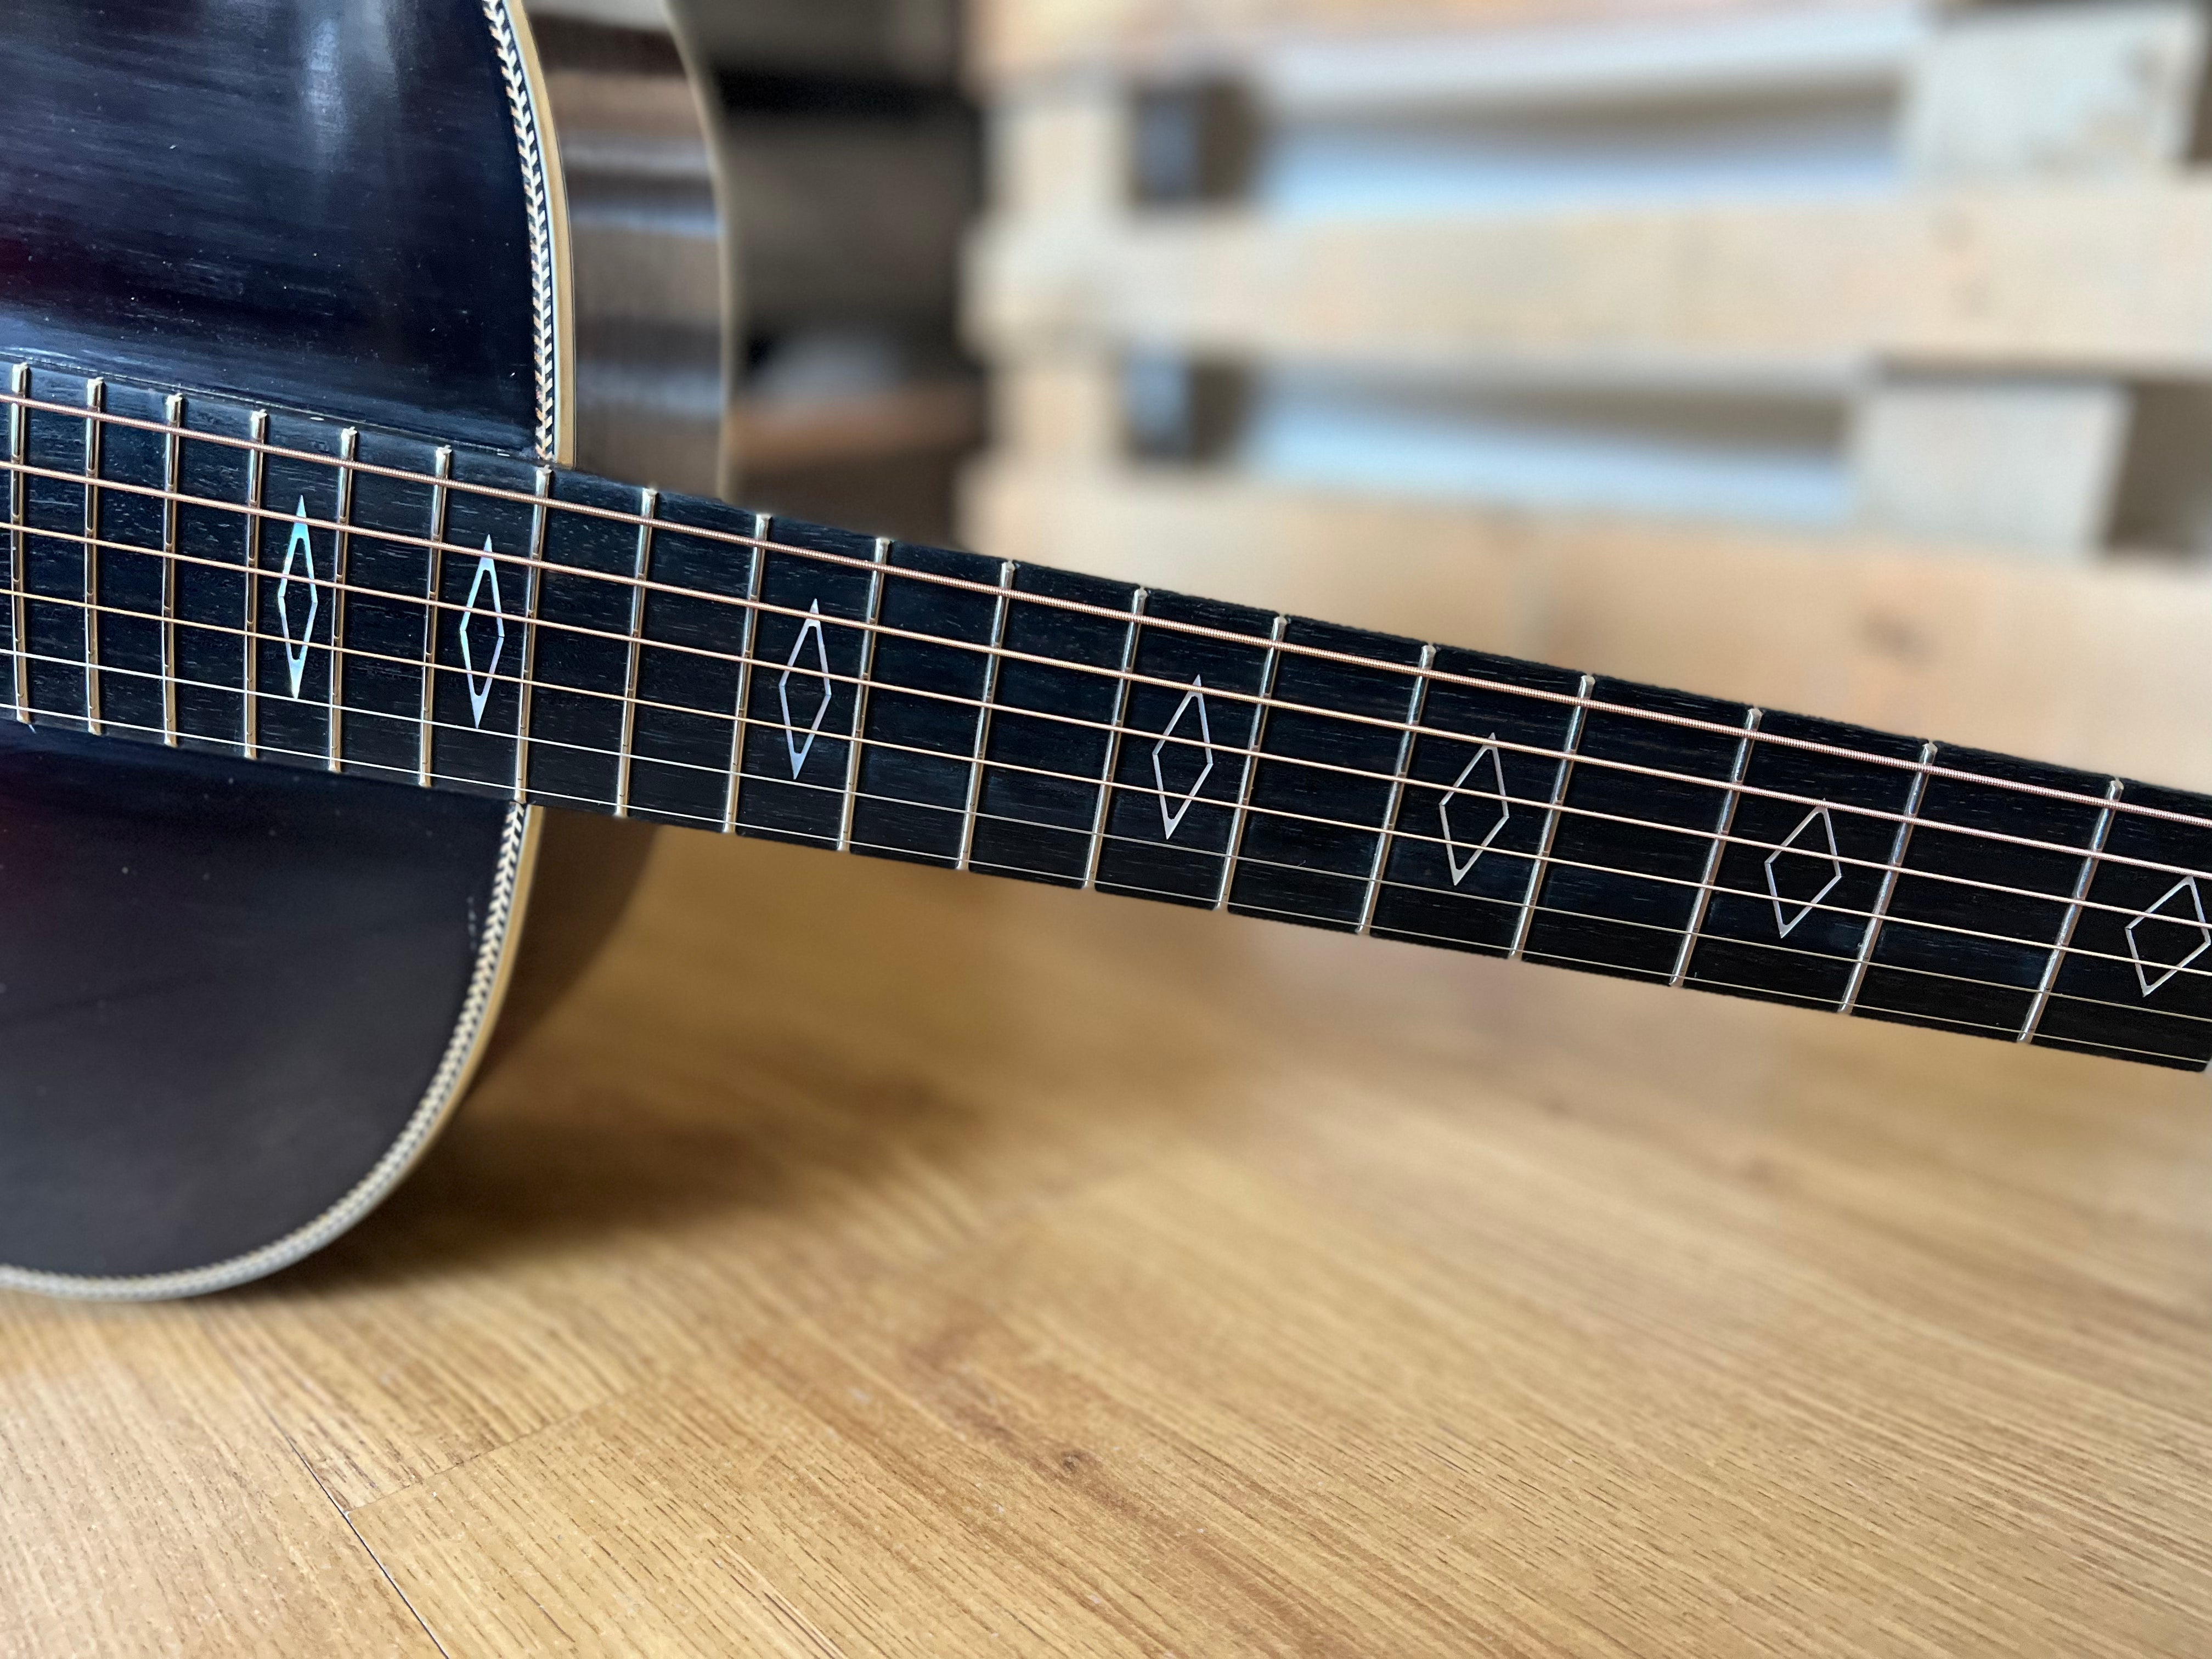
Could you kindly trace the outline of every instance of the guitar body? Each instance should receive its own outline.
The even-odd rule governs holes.
[[[542,814],[507,802],[247,763],[186,737],[169,749],[100,741],[77,719],[18,723],[9,713],[0,734],[0,1284],[95,1297],[149,1297],[209,1291],[270,1272],[333,1237],[378,1202],[453,1110],[489,1031],[513,958]],[[251,7],[146,0],[15,0],[0,46],[10,137],[0,153],[0,354],[64,368],[146,367],[213,392],[562,461],[574,402],[560,197],[542,82],[526,24],[499,0],[308,0]],[[30,556],[82,558],[70,545]]]

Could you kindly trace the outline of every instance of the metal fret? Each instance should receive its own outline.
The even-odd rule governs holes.
[[[638,514],[641,520],[638,532],[624,682],[614,816],[629,817],[646,590],[651,559],[659,491],[647,486],[640,489]]]
[[[1094,890],[1103,854],[1109,809],[1126,733],[1126,714],[1130,695],[1131,676],[1150,591],[1139,586],[1133,594],[1124,648],[1121,660],[1107,755],[1097,801],[1082,887],[1085,890]]]
[[[252,447],[247,450],[246,512],[244,520],[246,576],[242,641],[242,672],[241,747],[246,758],[257,758],[259,751],[259,703],[258,665],[259,576],[258,549],[264,503],[266,467],[262,447],[266,444],[270,417],[265,410],[255,410],[249,415],[249,434]]]
[[[175,747],[179,743],[177,681],[177,593],[179,547],[178,491],[185,398],[173,393],[165,401],[165,417],[170,430],[165,434],[162,507],[161,635],[161,644],[162,717],[162,739],[166,746]]]
[[[1579,681],[1575,705],[1558,767],[1540,839],[1508,954],[1509,959],[1519,961],[1523,955],[1555,839],[1562,805],[1586,723],[1587,702],[1595,684],[1595,676],[1585,673]]]
[[[26,593],[27,580],[27,525],[28,478],[23,469],[27,464],[29,410],[20,401],[10,406],[9,447],[9,510],[10,536],[9,576],[13,693],[16,720],[27,725],[32,721]],[[19,400],[29,394],[29,368],[20,362],[10,368],[9,394]]]
[[[874,563],[866,608],[867,629],[863,635],[860,661],[855,689],[855,712],[849,745],[836,848],[840,852],[850,851],[861,760],[862,744],[866,722],[885,566],[892,544],[889,539],[878,538],[875,544]]]
[[[2024,1044],[2033,1040],[2050,1000],[2057,978],[2077,927],[2108,836],[2114,812],[2112,805],[2123,793],[2124,781],[2116,778],[2109,782],[2105,796],[2106,804],[2095,824],[2091,842],[2071,896],[2071,900],[2039,984],[2035,996],[2016,1041]]]
[[[345,610],[350,552],[350,515],[353,509],[355,473],[351,464],[357,452],[359,431],[351,427],[342,429],[339,440],[339,467],[333,551],[333,582],[331,598],[331,638],[326,731],[326,769],[335,774],[343,771],[343,671]]]
[[[1269,647],[1263,664],[1260,703],[1255,720],[1236,801],[1221,879],[1212,908],[1218,911],[1225,909],[1230,902],[1237,863],[1241,855],[1249,815],[1250,796],[1263,752],[1279,666],[1280,647],[1290,617],[1279,612],[1271,626]]]
[[[444,566],[444,548],[450,492],[446,483],[453,473],[453,449],[441,446],[434,455],[425,604],[419,722],[417,785],[430,787],[434,779],[434,703],[437,629]]]
[[[540,467],[536,471],[535,492],[538,498],[532,514],[520,668],[519,678],[513,798],[518,804],[526,801],[528,788],[529,748],[538,616],[548,524],[548,505],[553,475],[551,467]]]
[[[1741,798],[1741,787],[1751,752],[1752,743],[1764,714],[1753,707],[1747,711],[1744,724],[1745,736],[1739,740],[1726,794],[1694,897],[1692,912],[1668,981],[1670,987],[1680,987],[1686,976],[1698,936],[1709,908],[1722,853],[1731,830]]]
[[[990,652],[986,659],[983,685],[956,869],[966,871],[970,865],[1000,665],[1000,653],[1010,607],[1010,594],[1017,568],[1013,561],[1002,562],[1000,580],[1000,592],[996,601],[990,635]]]
[[[769,538],[774,520],[771,515],[756,513],[743,620],[727,789],[722,832],[734,834],[738,823],[743,771],[744,738],[749,721],[749,708],[758,621],[758,599],[763,580],[765,555],[761,544]]]
[[[103,732],[100,655],[100,494],[96,482],[100,470],[104,422],[96,417],[104,411],[106,386],[104,379],[95,377],[87,381],[85,400],[88,411],[84,443],[84,542],[82,566],[85,698],[84,719],[88,731],[96,735]]]
[[[1902,866],[1925,792],[1929,765],[1939,746],[1933,741],[1923,743],[1918,764],[1885,869],[1881,884],[1844,993],[1836,1012],[1849,1015],[1855,1011]]]
[[[1413,750],[1415,729],[1422,724],[1430,684],[1429,674],[1437,652],[1434,645],[1422,646],[1399,751],[1356,933],[1363,937],[1370,932],[1381,891],[1393,834],[1401,808]]]

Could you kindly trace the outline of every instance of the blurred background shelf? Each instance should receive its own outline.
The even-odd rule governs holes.
[[[959,87],[957,0],[828,0],[811,5],[648,0],[530,0],[532,23],[549,66],[572,211],[581,395],[578,458],[596,470],[669,487],[716,491],[774,512],[852,521],[921,540],[950,538],[953,471],[979,435],[979,383],[956,330],[960,238],[977,204],[976,117]],[[688,56],[720,94],[701,112],[682,72]],[[714,209],[718,185],[729,234],[718,239]]]
[[[967,337],[991,367],[995,447],[967,476],[963,530],[987,550],[1218,589],[1247,570],[1271,593],[1340,596],[1346,615],[1435,634],[1359,594],[1430,584],[1419,607],[1489,645],[1911,725],[1959,712],[1964,735],[2098,756],[2131,741],[2161,775],[2212,779],[2193,735],[2123,735],[2202,690],[2179,659],[2145,687],[2129,593],[2195,614],[2212,514],[2212,188],[2202,176],[2206,15],[2169,0],[1960,7],[1641,0],[1569,5],[981,0],[970,56],[988,118],[990,211],[969,246]],[[2112,615],[2107,651],[2065,629],[2048,639],[2081,650],[2043,726],[1963,690],[2003,656],[2035,660],[2045,637],[1959,644],[1963,629],[1902,601],[1888,624],[1838,623],[1838,664],[1782,661],[1808,598],[1924,555],[1972,572],[1940,582],[1944,603],[2017,617],[2018,566],[2045,566],[2047,609]],[[1850,661],[1903,653],[1905,638],[1936,641],[1880,699],[1860,701]],[[1634,624],[1656,586],[1698,595],[1667,637]],[[2090,574],[2118,556],[2138,568],[2144,590]],[[2116,684],[2130,685],[2133,708],[2087,713]]]

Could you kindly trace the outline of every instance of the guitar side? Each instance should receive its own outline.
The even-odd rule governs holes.
[[[37,599],[42,562],[83,559],[82,549],[11,537],[9,642],[27,668],[0,714],[0,878],[12,896],[0,935],[0,1285],[102,1298],[190,1295],[258,1278],[325,1244],[375,1206],[447,1122],[483,1054],[511,973],[544,814],[505,800],[379,787],[244,764],[195,738],[190,695],[172,748],[125,752],[82,735],[81,719],[16,719],[19,708],[97,707],[40,694],[62,653],[86,647],[84,611]],[[274,403],[312,396],[340,417],[444,433],[565,462],[577,406],[573,299],[545,88],[525,19],[503,0],[412,0],[372,9],[332,0],[205,13],[144,2],[89,11],[69,0],[23,0],[0,47],[18,117],[0,191],[0,346],[51,365],[163,361],[195,365],[203,384]],[[573,896],[603,921],[637,850],[622,846]],[[264,544],[237,582],[272,588],[283,547]],[[591,936],[555,915],[546,933],[573,960]],[[9,517],[21,525],[35,485],[15,483]]]

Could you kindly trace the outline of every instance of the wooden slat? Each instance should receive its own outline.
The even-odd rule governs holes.
[[[1873,356],[2033,368],[2174,375],[2212,374],[2212,182],[2075,184],[1932,192],[1893,200],[1623,209],[1412,222],[1280,223],[1237,214],[1131,222],[1108,234],[1082,221],[998,222],[976,245],[970,331],[994,353],[1023,355],[1058,341],[1133,340],[1229,355],[1334,361],[1428,371],[1569,365],[1619,374],[1835,375]]]
[[[1928,33],[1909,79],[1898,139],[1907,172],[1921,179],[2029,174],[2136,173],[2183,164],[2194,138],[2205,62],[2206,24],[2203,9],[2190,0],[2143,0],[2117,5],[2075,2],[2067,5],[1999,7],[1956,19]]]
[[[1644,21],[1692,20],[1736,15],[1891,9],[1892,0],[975,0],[969,6],[972,65],[986,80],[1032,75],[1079,64],[1157,68],[1233,57],[1265,40],[1288,35],[1364,34]]]
[[[1000,464],[971,477],[964,533],[993,556],[1061,562],[1148,583],[1693,689],[1712,694],[2050,758],[2199,789],[2212,787],[2212,581],[2149,564],[2100,570],[2020,565],[1922,544],[1407,504],[1313,495],[1169,469],[1113,471]]]

